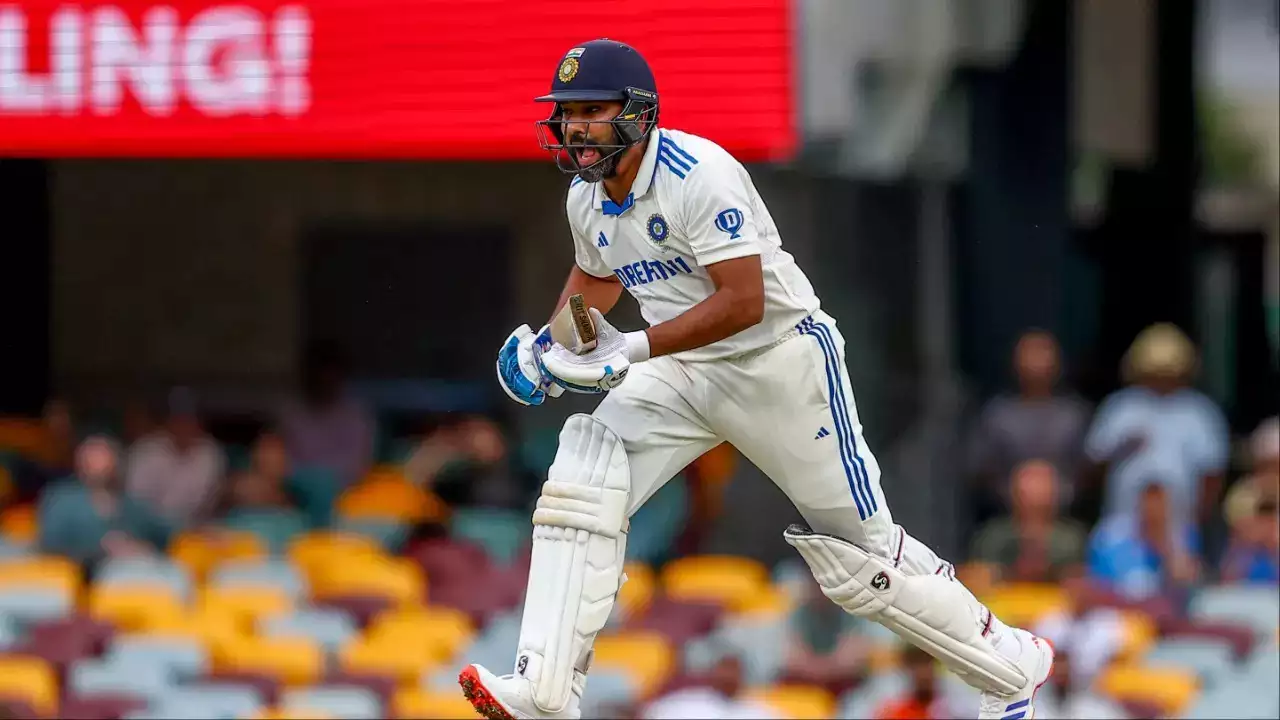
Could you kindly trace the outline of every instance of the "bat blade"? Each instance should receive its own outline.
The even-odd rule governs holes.
[[[551,324],[550,333],[554,341],[580,354],[593,350],[597,344],[597,333],[582,294],[572,295]]]

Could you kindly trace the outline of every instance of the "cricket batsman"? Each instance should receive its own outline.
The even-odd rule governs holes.
[[[533,516],[532,559],[514,670],[501,676],[475,664],[462,669],[459,682],[474,707],[487,718],[579,718],[596,636],[605,625],[622,581],[629,516],[687,464],[722,442],[729,442],[784,490],[808,525],[787,527],[782,537],[802,555],[827,597],[851,614],[878,622],[929,653],[982,693],[980,718],[1032,719],[1036,691],[1049,677],[1055,653],[1046,641],[1001,622],[955,578],[953,566],[895,524],[880,487],[880,467],[864,440],[846,368],[843,338],[794,259],[781,246],[778,229],[746,170],[728,152],[707,139],[659,126],[660,97],[650,67],[634,48],[601,38],[567,50],[556,69],[550,93],[536,99],[553,106],[548,119],[538,123],[543,145],[572,179],[565,204],[576,256],[556,310],[582,295],[581,321],[553,339],[560,312],[537,334],[523,324],[508,337],[498,354],[497,372],[506,394],[523,405],[538,405],[566,390],[605,395],[593,413],[568,418]],[[625,289],[636,299],[649,328],[626,333],[604,319]]]

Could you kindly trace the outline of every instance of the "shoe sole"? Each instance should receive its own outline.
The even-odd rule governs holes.
[[[493,720],[518,720],[508,712],[484,686],[477,672],[474,667],[469,666],[461,671],[458,681],[463,691],[464,696],[481,716]]]

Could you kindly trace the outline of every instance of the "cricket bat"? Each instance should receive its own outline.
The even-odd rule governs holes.
[[[582,294],[576,294],[569,297],[568,301],[550,324],[550,333],[553,340],[580,355],[589,352],[597,346],[597,335],[592,318],[589,312]]]

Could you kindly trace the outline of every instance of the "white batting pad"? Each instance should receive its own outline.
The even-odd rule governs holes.
[[[890,562],[838,537],[817,533],[796,524],[784,531],[784,539],[799,551],[828,598],[852,614],[876,621],[933,656],[971,685],[981,690],[1008,695],[1022,690],[1030,680],[1017,666],[998,652],[983,632],[983,617],[989,615],[968,590],[946,572],[907,576]]]
[[[581,694],[595,636],[605,626],[624,577],[622,573],[625,551],[630,476],[627,460],[621,441],[609,428],[589,415],[575,414],[566,421],[559,438],[559,447],[533,516],[534,531],[531,565],[515,672],[531,681],[535,705],[547,713],[557,713],[565,707],[575,689]]]

